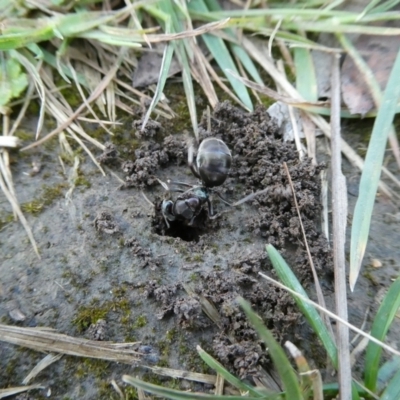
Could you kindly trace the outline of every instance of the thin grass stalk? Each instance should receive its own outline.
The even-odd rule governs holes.
[[[3,179],[5,167],[3,160],[2,155],[0,155],[0,188],[6,197],[9,202],[12,206],[13,211],[18,217],[25,230],[33,248],[35,252],[39,259],[41,258],[39,253],[38,248],[31,229],[25,217],[20,208],[17,200],[12,194],[7,187]]]
[[[314,265],[310,250],[308,243],[306,234],[302,220],[300,211],[297,200],[296,194],[290,174],[287,164],[284,162],[284,166],[288,179],[291,189],[295,205],[296,211],[297,212],[304,241],[305,246],[306,248],[310,266],[313,276],[315,286],[317,295],[318,301],[321,307],[326,308],[326,304],[325,301],[317,273]],[[333,339],[334,337],[332,328],[328,318],[323,313],[322,317],[324,321],[326,327],[330,333]]]

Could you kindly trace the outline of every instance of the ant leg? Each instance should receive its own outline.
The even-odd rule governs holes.
[[[216,191],[214,191],[215,195],[216,193],[218,197],[226,204],[230,206],[233,206],[233,204],[228,202],[222,195],[220,192]]]
[[[143,191],[141,191],[141,193],[144,198],[147,202],[149,204],[154,208],[155,206],[155,204],[150,201],[148,197],[147,197]]]
[[[193,186],[194,185],[190,184],[184,182],[178,181],[174,181],[168,180],[167,182],[170,184],[178,185],[192,188]]]
[[[240,200],[230,205],[233,207],[239,206],[240,205],[255,198],[256,196],[267,193],[271,189],[267,188],[262,190],[249,194],[251,195],[246,196]],[[214,219],[220,216],[225,213],[234,211],[233,210],[233,208],[229,208],[231,209],[224,210],[217,213],[213,215],[209,215],[209,219]]]

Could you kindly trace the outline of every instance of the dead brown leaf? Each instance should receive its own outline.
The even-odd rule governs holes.
[[[400,36],[388,36],[383,40],[381,36],[371,35],[361,35],[354,45],[361,55],[373,73],[382,91],[385,89],[389,75],[400,47]],[[365,82],[365,79],[355,64],[351,56],[347,55],[342,66],[341,83],[343,99],[349,110],[353,114],[359,114],[364,115],[376,107],[369,89],[369,85]]]

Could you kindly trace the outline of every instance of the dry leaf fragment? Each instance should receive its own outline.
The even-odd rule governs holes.
[[[383,40],[381,36],[373,35],[361,35],[354,45],[361,55],[373,73],[381,89],[384,90],[398,52],[400,47],[400,38],[397,36],[388,36]],[[342,67],[341,80],[341,84],[343,99],[349,110],[353,114],[360,114],[363,116],[373,109],[375,105],[367,83],[365,82],[364,77],[359,70],[350,56],[346,56],[345,60]]]

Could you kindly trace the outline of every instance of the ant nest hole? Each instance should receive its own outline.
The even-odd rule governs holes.
[[[202,209],[199,215],[195,218],[194,222],[191,226],[185,221],[169,221],[169,229],[161,213],[161,204],[156,208],[156,212],[152,219],[152,231],[158,235],[178,238],[188,242],[198,242],[201,236],[215,230],[215,221],[211,221],[208,217],[208,212],[204,209]]]

